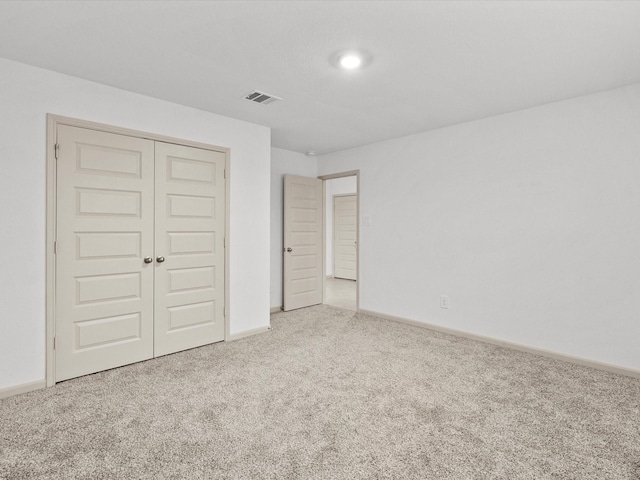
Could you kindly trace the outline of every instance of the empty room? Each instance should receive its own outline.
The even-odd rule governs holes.
[[[0,2],[0,244],[5,255],[0,270],[0,479],[7,479],[598,479],[640,480],[640,1],[104,1],[8,1]]]

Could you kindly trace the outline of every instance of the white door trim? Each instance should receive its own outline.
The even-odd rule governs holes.
[[[58,126],[63,125],[96,130],[104,132],[188,146],[225,153],[225,189],[226,193],[225,234],[225,341],[230,340],[230,293],[229,270],[230,238],[230,148],[222,147],[135,130],[78,119],[51,114],[47,114],[46,161],[46,252],[45,319],[46,330],[45,345],[45,358],[46,386],[51,386],[55,384],[55,354],[54,350],[55,324],[55,280],[56,276],[54,244],[56,239],[56,201],[57,197],[56,184],[56,143]]]
[[[356,183],[357,209],[356,213],[358,225],[356,236],[357,240],[356,251],[357,269],[356,292],[356,312],[360,312],[360,284],[361,278],[360,263],[360,247],[361,243],[360,238],[360,194],[361,190],[360,181],[360,170],[354,170],[318,176],[319,179],[323,180],[323,205],[326,205],[326,180],[354,176],[356,177]],[[323,293],[323,304],[326,300],[325,296],[326,284],[326,256],[327,252],[326,237],[326,213],[323,217]]]

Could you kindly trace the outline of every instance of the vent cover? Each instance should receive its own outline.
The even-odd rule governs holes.
[[[259,91],[255,90],[244,97],[246,100],[263,105],[267,105],[283,99],[282,98],[269,94]]]

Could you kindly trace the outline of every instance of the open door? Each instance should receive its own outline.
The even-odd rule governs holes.
[[[333,200],[333,245],[334,267],[334,277],[344,279],[353,280],[357,280],[357,230],[358,226],[357,217],[357,195],[334,195]]]
[[[323,303],[323,201],[322,180],[315,178],[285,175],[284,184],[284,249],[283,288],[284,292],[283,309],[286,311]]]

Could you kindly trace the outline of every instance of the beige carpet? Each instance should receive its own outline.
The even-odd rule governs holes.
[[[325,305],[272,316],[272,332],[229,343],[209,346],[65,382],[51,388],[0,401],[0,478],[7,479],[448,479],[640,479],[640,380],[629,378],[382,320]]]

